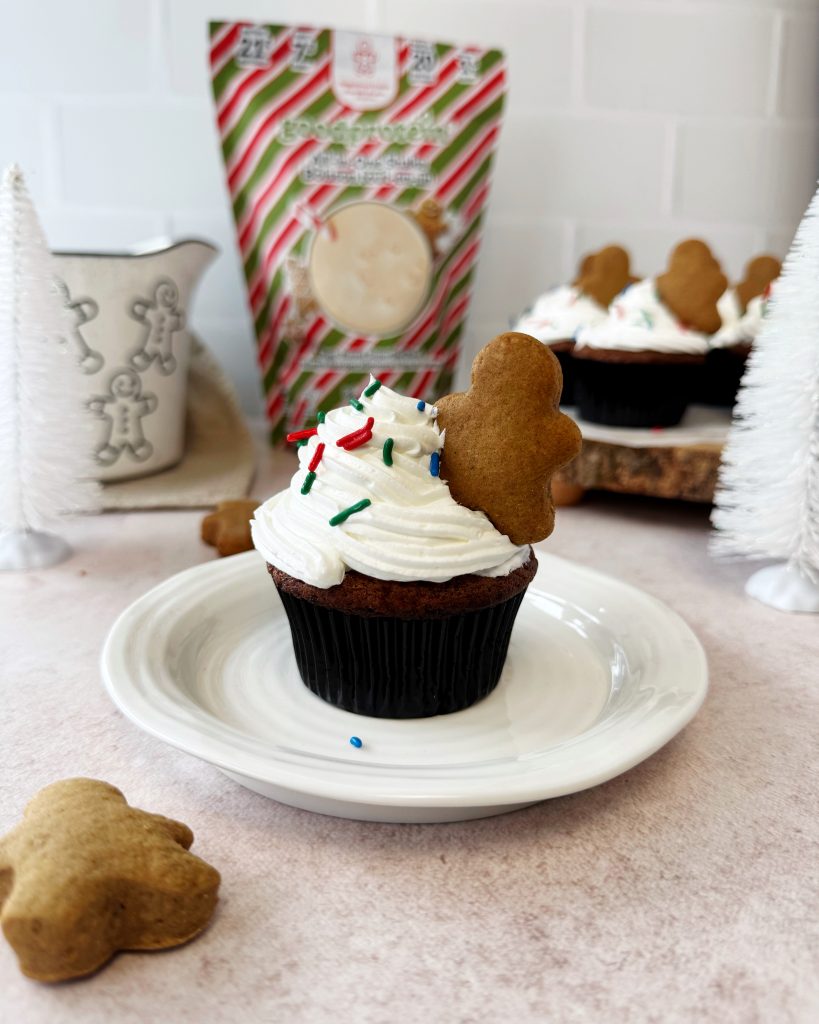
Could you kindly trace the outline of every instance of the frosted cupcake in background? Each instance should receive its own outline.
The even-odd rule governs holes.
[[[717,303],[722,325],[711,339],[698,400],[705,404],[726,407],[733,406],[752,346],[761,328],[775,280],[780,274],[781,262],[770,255],[760,255],[749,261],[745,268],[743,280],[725,292]]]
[[[581,418],[593,422],[622,426],[647,427],[677,425],[694,395],[708,349],[708,337],[721,326],[716,304],[728,283],[706,243],[694,239],[681,242],[672,252],[666,273],[631,286],[611,304],[605,321],[580,331],[573,354],[576,361],[576,399]]]
[[[575,402],[574,385],[574,365],[571,359],[576,337],[581,329],[601,323],[606,320],[607,308],[615,296],[637,279],[630,274],[630,256],[623,247],[612,245],[585,256],[581,262],[575,282],[552,289],[539,297],[530,310],[518,319],[513,329],[528,335],[549,346],[560,362],[563,378],[562,404],[571,405]]]
[[[552,531],[554,512],[549,493],[549,476],[579,451],[579,430],[557,409],[561,371],[547,349],[521,335],[502,335],[478,354],[474,366],[489,365],[490,395],[474,386],[464,395],[447,396],[437,406],[396,393],[372,377],[357,399],[322,416],[317,426],[294,433],[288,438],[299,445],[299,467],[288,489],[270,498],[255,513],[251,526],[254,545],[266,562],[289,620],[297,665],[304,683],[323,700],[352,712],[381,717],[421,717],[461,710],[490,693],[500,678],[516,614],[538,564],[530,545]],[[528,415],[537,433],[521,445],[528,473],[517,472],[506,449],[486,437],[505,437],[516,412]],[[506,352],[510,347],[528,358],[526,386],[520,389],[520,370]],[[485,493],[494,519],[468,499]],[[511,535],[503,529],[505,507],[512,502]],[[532,509],[518,533],[517,506]],[[471,472],[461,469],[463,450],[475,465]],[[459,479],[462,501],[456,501],[449,485]],[[520,499],[520,481],[536,490]],[[524,449],[534,441],[539,446],[535,459]],[[504,387],[507,368],[515,377]],[[439,423],[445,409],[445,432]]]

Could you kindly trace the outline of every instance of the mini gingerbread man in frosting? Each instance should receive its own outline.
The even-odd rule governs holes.
[[[763,254],[750,260],[746,266],[743,280],[736,285],[735,291],[740,304],[741,312],[745,312],[750,301],[757,296],[765,294],[766,290],[779,275],[781,271],[781,262],[773,256]]]
[[[581,434],[575,423],[558,409],[563,379],[559,363],[548,347],[528,335],[512,332],[499,335],[478,354],[473,364],[469,391],[449,395],[437,401],[438,424],[445,434],[441,472],[454,498],[462,505],[484,512],[496,528],[519,546],[548,538],[554,527],[554,507],[550,486],[551,476],[580,452]]]
[[[690,239],[677,244],[669,259],[668,270],[657,278],[657,290],[660,298],[685,327],[707,334],[713,334],[721,327],[722,320],[717,307],[717,302],[729,283],[707,244],[697,239]]]
[[[630,258],[628,252],[620,246],[610,245],[586,256],[581,263],[578,275],[574,283],[579,290],[592,298],[605,308],[609,306],[612,301],[623,289],[639,280],[630,271]]]

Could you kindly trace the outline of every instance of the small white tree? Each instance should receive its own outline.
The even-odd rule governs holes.
[[[0,189],[0,569],[25,569],[45,566],[61,560],[71,552],[66,542],[44,530],[61,514],[95,508],[98,489],[93,478],[91,420],[83,406],[77,371],[59,340],[68,334],[65,310],[56,288],[52,258],[19,168],[13,165],[5,172]]]
[[[724,452],[712,521],[717,530],[711,547],[715,553],[784,559],[786,563],[761,569],[748,580],[746,593],[783,610],[819,612],[819,191],[805,214],[774,290],[770,310],[752,350],[739,393],[735,416]]]

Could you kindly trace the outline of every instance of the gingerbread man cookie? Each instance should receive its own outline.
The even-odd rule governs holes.
[[[578,276],[574,283],[579,290],[592,298],[605,308],[609,306],[613,299],[625,288],[640,279],[631,274],[629,253],[622,246],[611,245],[585,257],[581,264]]]
[[[107,962],[117,950],[163,949],[184,943],[205,929],[216,905],[220,876],[215,869],[187,851],[194,839],[191,830],[182,823],[130,807],[120,791],[103,781],[78,778],[58,782],[38,792],[26,807],[22,823],[0,841],[0,924],[26,975],[41,981],[60,981],[89,974]]]
[[[204,542],[216,548],[220,556],[228,556],[251,550],[253,546],[250,529],[250,521],[260,502],[249,500],[230,500],[219,503],[214,511],[204,518],[201,525],[201,537]]]
[[[657,290],[660,298],[685,327],[707,334],[715,333],[720,328],[722,321],[717,306],[717,301],[726,289],[728,281],[706,243],[696,239],[690,239],[677,244],[669,259],[668,270],[657,278]]]
[[[747,263],[743,280],[736,285],[735,291],[743,313],[745,312],[751,299],[763,294],[768,287],[779,275],[781,271],[781,262],[773,256],[763,254],[754,258]]]
[[[428,239],[433,252],[437,255],[439,250],[438,245],[439,238],[448,231],[442,206],[434,200],[426,198],[412,215]]]
[[[575,423],[558,409],[563,377],[558,361],[547,347],[528,335],[512,332],[499,335],[478,354],[473,363],[469,391],[449,395],[436,402],[439,426],[445,431],[441,475],[447,482],[454,498],[462,505],[485,512],[495,527],[518,545],[537,542],[549,536],[554,527],[554,507],[550,487],[551,476],[580,452],[581,434]]]

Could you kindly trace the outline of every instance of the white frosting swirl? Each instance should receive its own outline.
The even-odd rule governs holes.
[[[724,348],[739,344],[753,343],[761,328],[767,309],[770,292],[751,298],[743,314],[738,299],[733,289],[723,295],[717,305],[723,320],[723,327],[710,339],[711,348]],[[732,301],[725,299],[730,293]]]
[[[630,286],[613,301],[604,322],[581,330],[576,339],[578,348],[585,346],[599,348],[683,354],[705,354],[708,346],[706,335],[686,328],[680,322],[658,297],[654,280],[647,279]]]
[[[341,583],[348,567],[380,580],[442,582],[462,574],[505,576],[529,559],[530,547],[517,547],[491,524],[485,513],[468,509],[455,502],[445,482],[430,472],[430,457],[441,450],[445,438],[436,424],[437,409],[428,405],[419,411],[417,402],[382,386],[370,397],[360,395],[363,412],[348,406],[331,411],[309,442],[298,450],[300,466],[288,489],[272,497],[256,510],[251,526],[254,545],[267,562],[311,585],[325,589]],[[364,426],[368,417],[373,417],[372,440],[349,452],[338,446],[337,440]],[[372,504],[333,527],[329,519],[365,498]],[[308,494],[301,493],[319,443],[326,446]],[[392,465],[384,463],[383,447],[388,438],[393,438]]]
[[[606,319],[606,310],[594,300],[584,294],[574,286],[565,285],[553,289],[538,298],[530,311],[520,317],[513,329],[527,334],[545,343],[573,339],[581,328],[601,323]]]

